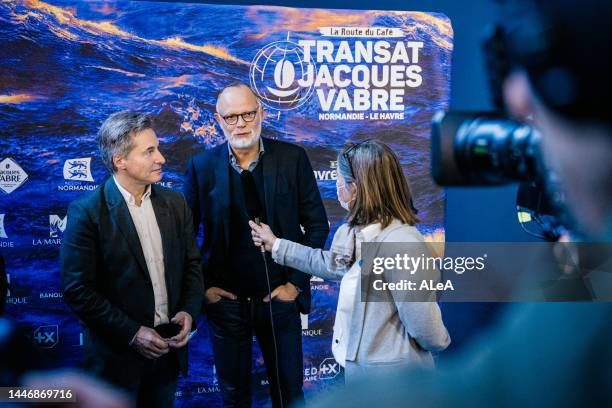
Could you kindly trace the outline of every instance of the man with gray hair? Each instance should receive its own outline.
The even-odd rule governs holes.
[[[200,257],[194,232],[191,211],[180,193],[154,184],[162,179],[162,167],[165,162],[150,117],[144,113],[126,111],[113,114],[104,122],[98,133],[99,147],[102,160],[112,174],[105,183],[93,192],[72,202],[68,210],[68,221],[61,249],[61,270],[64,286],[64,299],[84,323],[84,344],[85,366],[95,374],[127,390],[141,407],[173,407],[177,373],[187,374],[187,344],[194,321],[201,307],[203,286],[200,271]]]
[[[273,407],[285,407],[303,402],[303,367],[300,312],[307,314],[310,308],[310,276],[297,270],[281,266],[262,255],[252,242],[249,220],[259,219],[281,236],[318,249],[324,245],[329,229],[325,211],[309,159],[304,149],[289,143],[262,137],[264,111],[261,103],[248,85],[241,82],[232,82],[219,91],[215,117],[227,141],[223,144],[194,156],[187,165],[184,187],[185,197],[194,214],[194,231],[202,226],[204,239],[202,244],[205,309],[210,327],[215,364],[224,405],[246,407],[251,405],[252,332],[257,336],[267,370]]]

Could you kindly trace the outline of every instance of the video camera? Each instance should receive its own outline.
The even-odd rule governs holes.
[[[497,110],[490,112],[439,112],[433,117],[431,161],[433,178],[440,186],[482,186],[501,185],[516,182],[520,183],[517,198],[517,209],[522,226],[528,234],[547,240],[556,240],[564,229],[564,197],[554,174],[546,165],[540,150],[541,135],[536,128],[512,119],[507,113],[503,98],[503,84],[515,62],[507,30],[499,24],[490,31],[483,42],[483,50],[494,104]],[[522,224],[534,220],[539,227],[537,233],[532,232]]]

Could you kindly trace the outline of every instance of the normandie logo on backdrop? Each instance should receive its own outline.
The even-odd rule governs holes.
[[[68,159],[64,162],[63,169],[63,173],[64,183],[57,186],[58,191],[92,191],[99,187],[95,184],[89,184],[95,181],[91,172],[91,157],[85,157],[81,158],[76,158]]]
[[[10,158],[6,158],[0,162],[0,188],[4,193],[9,194],[18,188],[28,179],[28,175],[15,161]]]
[[[94,180],[91,173],[91,157],[84,158],[79,158],[69,159],[65,161],[63,169],[63,173],[64,179],[68,180],[77,181],[84,181],[93,182]]]
[[[0,214],[0,238],[8,238],[8,237],[5,231],[4,224],[4,218],[5,214]]]

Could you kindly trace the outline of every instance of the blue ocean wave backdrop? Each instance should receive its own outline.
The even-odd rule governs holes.
[[[266,105],[263,136],[303,145],[310,157],[334,234],[345,214],[337,202],[334,171],[337,152],[349,141],[377,138],[390,145],[398,155],[414,191],[423,233],[440,238],[444,229],[444,191],[434,184],[429,171],[430,121],[436,111],[448,108],[453,27],[447,17],[439,13],[302,9],[262,6],[225,6],[200,4],[111,1],[10,0],[0,2],[0,161],[9,158],[21,168],[20,186],[10,193],[0,190],[0,214],[4,214],[0,237],[0,250],[5,258],[12,288],[7,313],[27,327],[34,343],[58,366],[80,364],[83,334],[79,321],[63,302],[58,260],[63,221],[69,202],[103,183],[108,174],[97,154],[96,135],[101,122],[113,112],[129,109],[151,112],[156,121],[156,128],[167,163],[162,184],[180,190],[186,161],[197,152],[224,143],[224,136],[214,119],[216,91],[236,78],[253,84],[252,63],[258,52],[273,42],[296,44],[304,40],[328,40],[337,47],[341,41],[377,41],[375,37],[360,38],[324,36],[323,27],[387,27],[400,30],[402,37],[383,38],[393,44],[399,41],[423,41],[419,59],[422,85],[404,88],[402,119],[320,120],[321,105],[315,90],[294,109],[281,110]],[[303,323],[305,393],[308,398],[343,383],[342,374],[322,377],[320,367],[331,360],[331,336],[338,291],[337,283],[313,280],[313,309]],[[180,381],[177,402],[179,406],[221,406],[206,321],[203,317],[198,323],[199,333],[190,344],[190,376]],[[254,354],[254,397],[257,406],[269,406],[266,374],[260,352]],[[67,163],[89,158],[86,172],[66,173]],[[38,340],[35,333],[41,327],[53,333],[54,342]],[[352,83],[346,89],[350,95],[359,88]],[[331,88],[322,84],[321,90],[328,93]]]

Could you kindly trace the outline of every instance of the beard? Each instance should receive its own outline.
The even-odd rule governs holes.
[[[259,141],[261,130],[261,124],[255,128],[250,131],[250,135],[247,137],[236,137],[231,134],[226,135],[229,143],[232,148],[237,149],[247,149],[251,148],[256,145]]]

